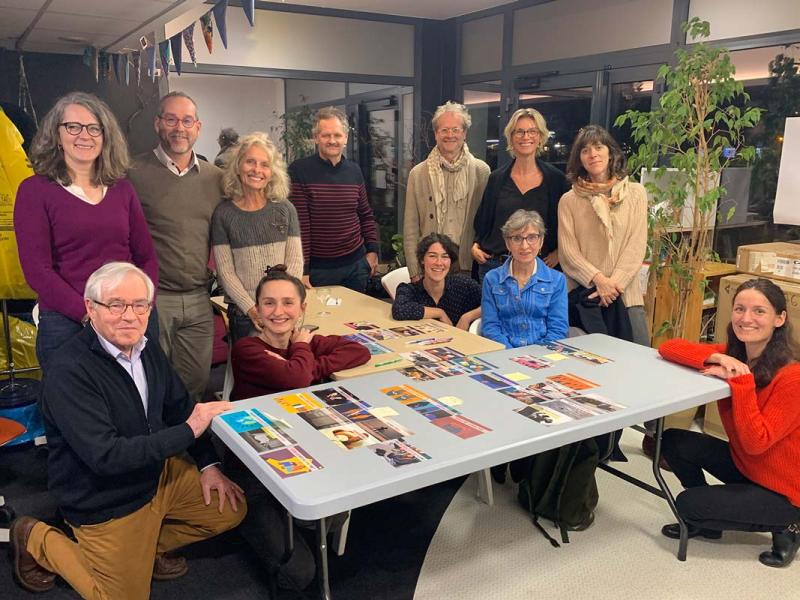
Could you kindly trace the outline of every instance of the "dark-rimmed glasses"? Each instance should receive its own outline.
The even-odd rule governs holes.
[[[176,127],[178,123],[182,124],[184,128],[191,129],[199,121],[193,117],[187,116],[180,119],[176,117],[171,115],[167,116],[163,116],[159,115],[159,119],[163,121],[168,127]]]
[[[120,301],[112,301],[108,303],[104,303],[96,300],[92,300],[96,304],[105,307],[112,315],[119,316],[123,315],[129,306],[135,314],[140,316],[146,314],[151,308],[151,303],[143,300],[127,303]]]
[[[98,124],[84,124],[77,122],[64,122],[59,124],[60,127],[64,127],[65,131],[70,135],[75,136],[79,135],[85,128],[89,136],[94,137],[100,137],[103,133],[103,127]]]

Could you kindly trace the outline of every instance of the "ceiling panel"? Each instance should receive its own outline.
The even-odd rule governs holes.
[[[7,8],[21,8],[33,10],[35,13],[44,4],[46,0],[0,0],[0,10]],[[3,16],[5,16],[5,10],[3,10]]]
[[[173,0],[134,0],[127,2],[117,2],[105,0],[54,0],[48,8],[48,12],[63,13],[79,15],[90,15],[125,19],[142,22],[148,19],[169,7]]]
[[[82,34],[96,32],[113,35],[120,35],[126,33],[138,25],[140,21],[92,16],[58,13],[48,11],[40,18],[36,28],[64,31],[70,31],[76,34]]]

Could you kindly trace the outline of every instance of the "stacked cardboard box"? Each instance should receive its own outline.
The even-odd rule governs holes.
[[[800,244],[788,242],[774,242],[768,243],[744,245],[739,247],[737,253],[737,270],[741,272],[786,281],[800,283]]]

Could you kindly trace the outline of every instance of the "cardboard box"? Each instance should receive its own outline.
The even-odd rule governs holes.
[[[722,344],[727,343],[727,327],[730,322],[733,297],[736,290],[741,284],[753,277],[748,274],[738,274],[721,278],[718,298],[715,328],[715,342]],[[792,349],[797,357],[800,346],[800,282],[792,283],[768,277],[782,289],[786,298],[788,319],[792,327],[791,334]],[[715,402],[705,406],[704,432],[726,439]],[[757,246],[769,246],[774,244],[762,244]]]
[[[789,242],[773,242],[769,243],[743,245],[738,247],[736,266],[740,272],[753,274],[779,280],[800,283],[800,245]]]

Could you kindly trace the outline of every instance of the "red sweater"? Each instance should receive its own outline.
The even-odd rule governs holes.
[[[231,395],[231,400],[239,400],[299,388],[303,388],[322,381],[337,371],[362,365],[370,359],[370,353],[364,346],[356,342],[350,342],[337,335],[326,336],[315,335],[310,343],[291,343],[288,349],[274,348],[258,337],[249,337],[239,340],[234,346],[232,353],[232,364],[235,384]],[[268,350],[287,359],[281,360],[269,355]]]
[[[800,507],[800,402],[797,391],[800,387],[800,363],[790,363],[779,370],[769,384],[764,388],[756,389],[753,374],[747,374],[728,379],[732,397],[719,401],[718,406],[723,425],[729,438],[732,457],[737,467],[746,477],[760,485],[783,495],[795,506]],[[674,362],[699,369],[706,367],[705,360],[714,353],[725,353],[725,345],[691,343],[681,339],[673,339],[661,345],[658,352],[665,358]]]

